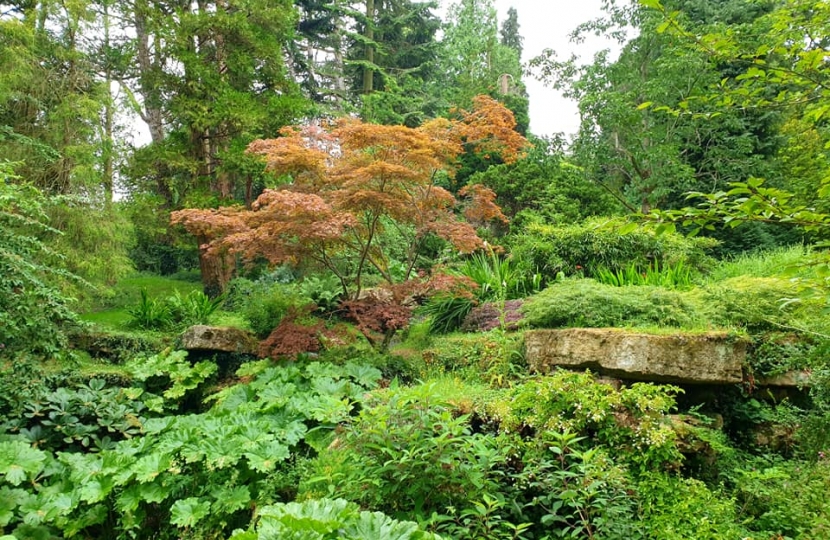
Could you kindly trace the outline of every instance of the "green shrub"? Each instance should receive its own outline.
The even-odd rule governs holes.
[[[292,288],[282,284],[276,284],[264,289],[253,288],[251,292],[236,303],[237,309],[248,323],[255,334],[262,338],[266,338],[292,308],[300,308],[311,303],[310,299],[303,297]]]
[[[677,234],[664,234],[658,235],[648,231],[636,231],[623,234],[614,230],[615,222],[590,220],[580,225],[558,226],[531,224],[511,241],[511,253],[514,258],[521,260],[539,272],[546,281],[551,282],[558,274],[595,276],[601,267],[615,272],[632,265],[643,268],[647,267],[657,261],[661,266],[683,264],[698,271],[704,271],[710,268],[714,261],[706,254],[718,242],[704,238],[687,238]]]
[[[508,433],[529,433],[544,439],[548,433],[572,433],[577,436],[590,436],[593,442],[605,445],[612,456],[644,470],[677,465],[680,459],[675,432],[667,416],[676,403],[674,397],[680,390],[673,386],[638,383],[618,391],[609,385],[597,382],[590,373],[559,371],[551,375],[527,381],[508,390],[498,397],[492,397],[478,409],[483,417],[497,425],[500,431]]]
[[[64,324],[77,322],[77,316],[68,308],[73,299],[61,291],[64,285],[74,282],[83,286],[89,284],[67,271],[64,255],[49,247],[50,241],[62,234],[48,224],[45,210],[52,201],[33,186],[11,184],[16,179],[9,164],[0,160],[0,353],[13,350],[22,350],[55,353],[65,344]]]
[[[830,460],[822,459],[816,462],[778,461],[772,463],[757,459],[742,470],[735,471],[731,476],[742,523],[749,529],[764,538],[800,538],[813,539],[826,538],[830,530],[830,502],[826,496],[830,487]]]
[[[303,487],[311,496],[333,494],[358,503],[363,507],[384,512],[394,517],[406,515],[420,521],[427,520],[435,512],[444,514],[449,506],[459,511],[472,507],[484,494],[498,492],[497,469],[506,459],[506,449],[498,438],[471,433],[468,415],[456,415],[452,405],[435,395],[429,384],[407,390],[402,389],[386,395],[386,401],[364,409],[358,418],[328,451],[324,451],[317,460],[312,476]]]
[[[707,318],[714,324],[724,326],[739,326],[751,331],[775,330],[785,328],[799,327],[798,319],[806,325],[814,325],[821,317],[821,306],[819,298],[801,298],[798,284],[790,280],[781,278],[759,278],[742,276],[728,279],[706,287],[702,298],[710,312]]]
[[[340,301],[343,295],[342,283],[333,275],[323,275],[321,276],[307,276],[301,281],[295,284],[297,292],[300,296],[307,298],[316,305],[319,311],[328,312],[334,310]]]
[[[521,469],[515,476],[515,504],[522,506],[522,520],[527,521],[530,529],[549,538],[603,538],[626,539],[638,538],[637,503],[632,483],[626,476],[625,469],[613,461],[601,447],[584,448],[586,439],[569,432],[548,431],[540,434],[537,442],[526,444]]]
[[[167,302],[169,306],[174,321],[178,324],[184,326],[189,326],[199,324],[207,324],[211,316],[222,304],[224,300],[224,296],[220,296],[212,299],[201,291],[192,291],[186,295],[181,295],[177,290],[173,296],[167,298]]]
[[[681,261],[674,264],[669,264],[662,267],[657,260],[648,266],[643,268],[633,263],[626,267],[615,271],[604,267],[598,269],[595,276],[598,282],[619,287],[633,285],[641,286],[646,285],[675,289],[692,287],[693,270]]]
[[[701,308],[693,296],[679,292],[651,286],[631,287],[616,287],[599,283],[589,279],[559,281],[529,299],[523,307],[528,325],[538,328],[574,327],[612,327],[641,326],[694,327],[702,324]]]
[[[146,290],[142,290],[140,301],[134,306],[127,310],[130,318],[127,324],[131,327],[147,330],[164,330],[200,324],[207,324],[211,315],[216,311],[225,299],[221,297],[212,299],[200,291],[192,291],[183,297],[177,290],[173,295],[166,298],[150,298]]]
[[[739,525],[733,500],[708,488],[703,482],[690,478],[681,478],[665,473],[653,471],[640,475],[637,489],[640,508],[640,520],[645,530],[645,538],[653,540],[717,540],[751,538],[746,530]]]
[[[458,334],[436,337],[431,345],[423,350],[422,355],[427,367],[440,372],[452,372],[499,387],[507,384],[528,371],[521,351],[522,341],[520,334],[497,331],[469,334]]]

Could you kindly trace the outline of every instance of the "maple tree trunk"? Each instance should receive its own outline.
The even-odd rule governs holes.
[[[232,254],[225,252],[219,255],[209,254],[206,247],[208,242],[204,237],[199,239],[200,247],[199,255],[201,276],[203,285],[204,293],[212,298],[218,296],[223,293],[235,270],[235,260]]]

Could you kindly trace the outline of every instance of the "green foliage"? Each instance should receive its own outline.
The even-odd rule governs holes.
[[[469,182],[482,184],[492,189],[497,195],[497,203],[511,220],[511,232],[521,232],[528,223],[576,223],[593,216],[614,214],[621,206],[598,184],[587,179],[583,170],[566,160],[562,141],[528,137],[534,146],[528,151],[527,156],[511,164],[495,165],[470,177]]]
[[[189,326],[199,324],[206,324],[214,312],[223,304],[225,297],[221,295],[215,298],[210,298],[201,291],[192,291],[184,296],[177,291],[170,297],[167,300],[174,323],[183,326]]]
[[[333,448],[318,457],[314,477],[307,481],[306,489],[312,494],[334,494],[359,503],[363,506],[395,516],[409,515],[421,521],[428,519],[434,512],[443,513],[450,505],[460,511],[469,508],[486,493],[496,492],[497,469],[506,459],[506,446],[497,438],[471,433],[468,415],[455,415],[452,406],[434,393],[429,384],[416,388],[387,394],[382,402],[364,410]]]
[[[748,353],[748,362],[755,376],[767,376],[780,374],[788,371],[808,369],[819,363],[825,354],[827,344],[813,338],[792,333],[774,332],[769,332],[756,337]]]
[[[421,530],[416,523],[405,521],[397,521],[379,512],[360,511],[360,506],[342,499],[316,499],[307,501],[266,506],[258,510],[258,521],[254,532],[236,532],[229,540],[275,540],[279,539],[328,540],[440,540],[439,536]]]
[[[457,271],[459,275],[469,278],[478,285],[475,293],[479,301],[517,299],[538,292],[541,279],[541,275],[530,272],[520,263],[518,258],[500,256],[490,249],[489,253],[476,253],[466,259]]]
[[[88,287],[71,287],[70,291],[87,305],[96,300],[94,296],[106,295],[106,289],[134,271],[132,263],[128,256],[127,249],[132,240],[132,227],[120,207],[109,205],[98,207],[79,197],[68,197],[51,203],[46,210],[49,217],[49,225],[63,233],[50,240],[49,245],[64,255],[67,269],[95,286],[95,290]]]
[[[71,299],[61,292],[61,284],[74,281],[84,282],[66,270],[63,256],[49,247],[42,238],[59,235],[58,231],[48,225],[45,210],[48,201],[35,187],[11,184],[14,177],[9,163],[0,162],[0,262],[0,343],[5,349],[39,351],[55,353],[65,341],[64,324],[77,322],[76,316],[69,308]]]
[[[716,283],[728,279],[742,276],[759,278],[778,277],[792,277],[809,278],[816,277],[816,267],[809,264],[810,249],[800,246],[789,246],[766,251],[754,251],[742,254],[722,261],[712,269],[708,277],[709,283]]]
[[[694,328],[703,324],[703,311],[699,302],[694,296],[653,286],[619,287],[599,283],[589,279],[559,281],[528,300],[523,306],[528,326],[540,328],[573,327],[603,327],[656,326],[682,328]]]
[[[85,383],[80,383],[74,386],[61,387],[56,390],[27,396],[24,403],[12,404],[14,408],[23,408],[22,415],[0,424],[0,428],[9,433],[19,433],[26,442],[39,448],[57,451],[88,449],[92,450],[110,447],[113,441],[132,438],[141,432],[145,407],[141,401],[134,401],[132,394],[120,388],[107,387],[104,380],[93,379]]]
[[[297,292],[297,288],[280,282],[273,282],[269,279],[253,281],[241,278],[232,281],[229,287],[228,300],[233,309],[241,314],[255,334],[262,338],[267,337],[271,332],[292,309],[301,308],[313,302],[309,297]],[[331,284],[328,280],[322,280],[318,282],[311,281],[303,287],[305,292],[316,295],[321,301],[334,300],[333,291],[327,287]]]
[[[633,285],[645,285],[675,289],[691,288],[693,275],[691,268],[687,267],[682,260],[676,263],[661,267],[657,261],[644,268],[639,267],[635,264],[614,271],[600,266],[596,273],[596,280],[601,283],[619,287]]]
[[[173,328],[180,328],[197,324],[206,324],[212,315],[223,303],[225,297],[210,298],[202,292],[195,290],[183,296],[176,290],[173,295],[166,298],[150,298],[146,290],[142,289],[140,302],[128,310],[130,317],[128,326],[148,330],[167,330]]]
[[[636,488],[639,495],[641,521],[646,533],[645,538],[657,540],[683,540],[691,538],[703,540],[720,540],[726,538],[748,538],[748,532],[738,524],[738,519],[733,501],[708,487],[701,481],[691,478],[680,478],[655,471],[641,475]]]
[[[830,461],[822,459],[816,462],[765,462],[761,458],[747,463],[752,466],[732,472],[731,479],[735,484],[734,491],[740,511],[739,517],[748,529],[764,537],[809,538],[823,538],[830,530],[830,506],[825,495],[830,485]]]
[[[237,374],[250,382],[225,388],[211,397],[212,407],[205,413],[134,420],[141,435],[105,446],[96,454],[45,451],[36,449],[21,436],[0,438],[0,493],[20,488],[10,500],[5,496],[0,517],[11,530],[23,524],[50,527],[64,535],[109,538],[124,535],[139,537],[215,537],[247,524],[259,495],[260,483],[294,453],[302,451],[301,442],[311,430],[331,431],[348,417],[354,404],[379,381],[379,371],[352,362],[340,367],[315,363],[272,368],[266,361],[245,365]],[[136,400],[141,392],[127,392]]]
[[[476,381],[481,381],[495,387],[509,386],[515,379],[519,379],[526,372],[527,368],[522,352],[522,335],[507,333],[497,330],[489,332],[470,334],[456,334],[434,338],[431,344],[423,349],[422,355],[427,369],[437,372],[452,372]]]
[[[618,391],[608,385],[597,382],[590,373],[578,373],[559,371],[554,374],[525,382],[507,391],[501,396],[483,405],[483,413],[505,433],[516,433],[529,431],[542,440],[550,433],[571,433],[577,436],[591,436],[594,442],[605,445],[611,455],[643,470],[674,465],[680,460],[675,434],[667,416],[676,403],[674,397],[680,390],[676,387],[639,383]]]
[[[439,294],[431,298],[421,309],[422,313],[430,318],[430,331],[439,334],[452,332],[460,327],[466,317],[476,304],[473,298],[465,296],[456,296],[448,294]]]
[[[188,392],[195,389],[217,372],[217,365],[210,361],[203,361],[193,364],[186,359],[187,351],[173,351],[160,353],[146,358],[142,357],[136,358],[125,366],[127,370],[135,380],[146,383],[143,390],[162,391],[163,399],[134,388],[132,392],[133,400],[141,397],[146,406],[151,410],[158,413],[163,412],[165,406],[171,405],[168,400],[176,406]]]
[[[580,444],[585,439],[567,431],[561,432],[552,431],[541,434],[539,444],[527,444],[528,449],[523,457],[523,469],[517,476],[516,481],[524,503],[524,518],[546,532],[544,538],[636,538],[640,528],[636,522],[636,500],[624,469],[613,462],[600,447],[582,449]]]
[[[674,234],[656,234],[644,231],[625,232],[622,223],[593,221],[578,225],[555,226],[536,224],[529,224],[523,232],[515,237],[511,243],[512,256],[537,269],[546,281],[551,281],[561,272],[567,275],[582,274],[594,277],[601,267],[615,273],[632,265],[644,268],[655,262],[664,267],[680,264],[698,271],[705,271],[713,264],[705,252],[715,245],[715,241],[708,239],[690,239]]]
[[[131,222],[134,232],[134,239],[129,248],[129,257],[137,270],[167,276],[183,270],[198,268],[198,247],[187,241],[180,232],[169,227],[169,210],[161,196],[150,193],[134,192],[124,204],[124,210]]]
[[[802,298],[799,291],[801,286],[796,282],[780,278],[761,278],[738,277],[725,280],[706,288],[704,300],[711,311],[709,318],[714,324],[740,326],[752,331],[779,330],[783,327],[798,327],[800,322],[811,325],[821,324],[821,301],[815,298]]]
[[[318,310],[325,312],[330,312],[335,308],[341,299],[342,295],[342,286],[339,280],[333,275],[314,275],[312,276],[307,276],[301,281],[296,284],[296,290],[299,296],[307,298],[316,305]]]
[[[146,290],[142,290],[139,303],[128,310],[130,317],[128,325],[134,327],[148,330],[155,329],[165,329],[169,327],[173,324],[173,315],[169,303],[163,299],[153,298],[149,297]]]

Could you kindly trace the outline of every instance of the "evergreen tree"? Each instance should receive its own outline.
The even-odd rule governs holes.
[[[501,44],[514,50],[518,53],[518,56],[521,60],[524,38],[519,34],[518,12],[514,7],[510,7],[507,14],[507,18],[502,24],[500,32],[501,38]]]

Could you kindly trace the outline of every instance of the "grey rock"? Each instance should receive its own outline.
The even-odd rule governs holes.
[[[250,332],[241,329],[230,327],[217,327],[202,325],[196,325],[188,328],[180,337],[181,348],[190,351],[213,351],[257,355],[259,343],[256,337]]]
[[[768,377],[759,378],[756,382],[757,386],[791,388],[797,388],[799,389],[811,387],[811,380],[812,372],[809,370],[795,370]]]
[[[533,330],[525,333],[526,358],[532,371],[547,374],[557,367],[576,369],[593,369],[605,375],[632,380],[702,384],[733,384],[742,382],[742,365],[746,356],[747,343],[728,334],[715,332],[700,334],[648,334],[616,329],[588,328]]]

